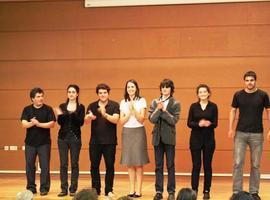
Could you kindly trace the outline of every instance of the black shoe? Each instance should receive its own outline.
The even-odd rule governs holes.
[[[129,197],[134,197],[135,193],[135,192],[131,194],[126,195]]]
[[[41,196],[45,196],[48,195],[48,191],[41,191],[40,194]]]
[[[163,199],[162,193],[156,193],[156,194],[153,199],[154,200],[159,200]]]
[[[38,193],[36,192],[38,191],[31,189],[27,189],[30,191],[34,194]]]
[[[142,197],[142,194],[138,194],[134,193],[133,198],[138,198]]]
[[[203,200],[207,200],[210,199],[210,193],[208,192],[204,192],[203,195]]]
[[[67,196],[67,192],[63,191],[61,192],[56,196],[60,197]]]
[[[175,200],[175,196],[174,193],[169,193],[167,200]]]
[[[72,197],[75,196],[76,192],[72,192],[74,191],[70,192],[70,196]]]
[[[260,195],[259,197],[258,193],[254,193],[252,194],[251,194],[254,200],[261,200]]]

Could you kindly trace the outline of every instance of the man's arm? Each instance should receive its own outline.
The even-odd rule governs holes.
[[[236,110],[238,109],[232,107],[229,115],[229,129],[228,136],[229,138],[233,138],[235,134],[235,130],[233,128],[234,123],[236,114]]]
[[[268,120],[269,128],[270,126],[270,108],[267,108],[266,111]],[[270,142],[270,127],[267,134],[267,140],[269,140]]]

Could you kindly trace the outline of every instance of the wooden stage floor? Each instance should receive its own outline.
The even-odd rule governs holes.
[[[24,174],[0,174],[0,199],[7,200],[15,199],[16,193],[24,190],[26,181]],[[211,200],[228,200],[231,195],[231,177],[214,177],[212,183]],[[55,199],[62,200],[68,200],[73,199],[68,196],[64,198],[57,197],[57,195],[60,191],[60,186],[59,175],[51,175],[51,189],[49,195],[41,197],[39,193],[34,196],[34,199],[46,199],[51,200]],[[129,184],[127,175],[116,175],[114,185],[114,191],[118,198],[119,197],[125,195],[129,192]],[[154,187],[154,176],[144,176],[143,189],[142,193],[143,197],[137,200],[152,200],[155,192]],[[270,180],[261,180],[260,195],[262,198],[262,200],[270,200]],[[190,177],[186,176],[176,176],[177,186],[177,191],[183,187],[190,187]],[[79,184],[79,189],[86,188],[90,186],[90,175],[80,175]],[[245,178],[244,185],[244,189],[247,190],[248,188],[248,178]],[[198,200],[202,199],[201,189],[199,192]],[[37,174],[37,184],[39,188],[39,174]],[[101,200],[105,199],[102,193],[102,194],[99,199]],[[104,183],[102,182],[102,192],[104,191]],[[164,200],[167,198],[167,194],[164,192]],[[102,181],[104,180],[104,176],[102,176]],[[202,183],[199,188],[202,189]],[[200,182],[203,183],[202,179]],[[165,175],[165,180],[167,178]],[[165,188],[166,190],[166,183]]]

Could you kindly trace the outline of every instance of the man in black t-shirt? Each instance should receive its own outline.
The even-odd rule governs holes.
[[[30,97],[32,101],[32,104],[24,108],[22,113],[21,118],[22,127],[26,129],[25,148],[26,172],[27,180],[27,184],[26,188],[34,193],[37,193],[35,181],[36,166],[35,168],[36,157],[38,156],[41,170],[40,179],[40,195],[44,196],[48,194],[50,187],[50,155],[51,147],[50,130],[54,125],[55,121],[56,121],[54,113],[51,107],[44,104],[44,91],[40,88],[33,88],[30,92]]]
[[[99,168],[101,159],[103,154],[106,168],[105,185],[105,196],[110,197],[114,197],[113,191],[114,169],[115,156],[116,152],[117,138],[117,123],[119,119],[119,103],[109,100],[110,87],[104,83],[97,85],[96,90],[99,100],[96,101],[90,104],[87,109],[85,119],[85,123],[91,123],[91,138],[89,144],[89,152],[91,164],[92,187],[97,190],[98,195],[100,195],[101,189],[100,173]]]
[[[249,146],[251,158],[251,169],[250,176],[249,191],[255,200],[260,200],[259,192],[260,176],[260,162],[263,149],[263,125],[262,120],[263,112],[264,108],[267,112],[268,120],[270,120],[270,108],[269,97],[266,92],[261,90],[256,87],[256,73],[252,71],[248,71],[244,76],[245,85],[246,85],[245,89],[239,91],[235,93],[233,98],[229,121],[229,130],[228,137],[234,137],[234,158],[233,181],[233,195],[237,194],[238,192],[243,191],[243,169],[245,158],[246,147]],[[239,118],[236,129],[236,133],[233,129],[233,126],[235,119],[237,109],[239,109]],[[270,135],[270,131],[269,129],[267,136],[269,139]]]

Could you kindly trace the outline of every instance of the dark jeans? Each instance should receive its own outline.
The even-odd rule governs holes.
[[[36,158],[38,155],[41,170],[40,179],[40,190],[41,192],[50,190],[50,159],[51,145],[49,144],[45,144],[40,146],[36,147],[25,145],[25,152],[26,168],[27,184],[26,188],[32,191],[36,191],[35,176],[36,170],[35,161],[36,163]]]
[[[102,156],[103,155],[105,163],[106,168],[105,183],[105,195],[109,194],[108,193],[113,191],[114,170],[115,157],[116,149],[116,145],[114,144],[91,144],[89,147],[89,152],[91,164],[92,187],[96,189],[98,194],[100,194],[101,187],[100,172],[99,168]]]
[[[203,159],[204,175],[204,192],[208,191],[209,193],[210,189],[212,180],[212,160],[214,152],[214,147],[204,147],[200,149],[191,149],[192,161],[193,166],[192,169],[192,179],[191,181],[192,189],[198,191],[199,180],[200,176],[201,162],[201,155],[203,155]]]
[[[175,146],[173,145],[169,145],[162,143],[161,142],[158,146],[154,146],[155,154],[155,160],[156,170],[155,168],[156,179],[155,186],[156,192],[162,193],[163,191],[164,173],[163,175],[164,157],[164,153],[166,157],[167,170],[168,172],[168,178],[167,189],[168,193],[175,193],[175,161],[174,163],[175,155]]]
[[[69,189],[70,192],[76,192],[78,187],[79,167],[79,156],[81,148],[81,141],[73,141],[58,139],[58,144],[60,160],[60,171],[61,189],[64,193],[68,191],[68,153],[70,149],[71,167],[71,183]]]

